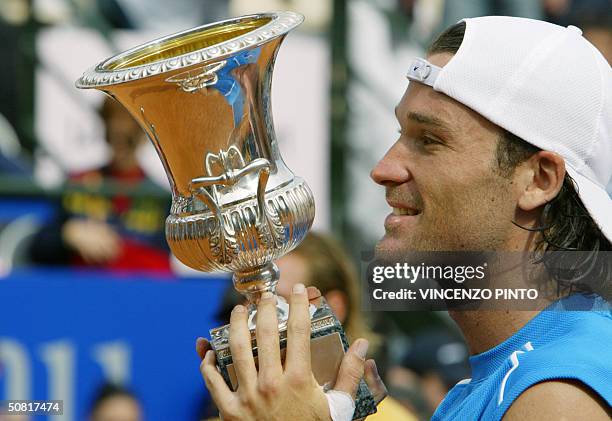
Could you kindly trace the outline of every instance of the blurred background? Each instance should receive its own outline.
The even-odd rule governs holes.
[[[396,405],[418,419],[428,418],[449,388],[469,375],[467,351],[460,336],[445,313],[361,313],[357,270],[361,253],[372,248],[383,233],[383,219],[389,212],[382,189],[369,180],[369,171],[395,140],[397,127],[392,110],[408,85],[404,75],[410,59],[421,55],[438,32],[463,17],[497,14],[530,17],[582,28],[584,35],[612,61],[612,2],[606,0],[160,0],[0,0],[0,350],[0,399],[64,399],[64,415],[53,420],[110,419],[108,414],[121,414],[116,420],[197,420],[215,416],[199,374],[194,345],[197,336],[208,336],[208,330],[223,323],[232,304],[237,302],[228,275],[192,272],[171,256],[164,235],[164,221],[170,206],[169,184],[152,146],[124,110],[98,92],[76,90],[73,83],[87,67],[126,49],[159,36],[233,16],[272,10],[294,10],[306,16],[306,22],[288,36],[279,52],[272,87],[273,116],[282,155],[290,170],[307,180],[315,195],[317,210],[313,234],[300,248],[281,260],[280,294],[298,281],[320,287],[351,337],[367,336],[374,345],[378,365]]]

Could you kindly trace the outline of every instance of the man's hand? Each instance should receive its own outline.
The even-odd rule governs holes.
[[[281,362],[278,327],[274,295],[263,297],[258,306],[256,337],[257,336],[259,371],[255,366],[250,343],[250,335],[247,325],[247,312],[245,307],[237,306],[232,313],[230,323],[230,346],[239,386],[236,392],[231,391],[216,368],[214,353],[205,339],[199,338],[195,347],[202,360],[200,368],[207,386],[224,420],[331,420],[327,398],[311,372],[309,301],[320,297],[320,292],[314,288],[305,289],[303,285],[297,283],[289,299],[290,311],[287,330],[287,348],[284,368]],[[372,360],[365,362],[368,345],[367,340],[359,339],[348,350],[342,362],[334,389],[349,394],[354,398],[359,380],[365,375],[377,390],[375,394],[381,400],[385,392]]]

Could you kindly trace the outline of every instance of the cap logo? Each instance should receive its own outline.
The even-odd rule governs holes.
[[[443,69],[430,63],[426,60],[421,58],[416,58],[412,63],[407,74],[407,79],[415,81],[420,82],[432,87],[436,80],[440,71]]]

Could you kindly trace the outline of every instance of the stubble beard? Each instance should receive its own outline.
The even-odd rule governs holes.
[[[512,215],[503,211],[505,201],[509,200],[509,180],[501,177],[494,177],[484,185],[466,188],[465,194],[458,192],[452,196],[454,198],[425,208],[418,225],[412,232],[402,232],[402,227],[387,229],[385,236],[376,246],[376,256],[399,255],[412,252],[437,251],[494,251],[503,249],[506,242]],[[387,246],[384,240],[393,240],[394,246]]]

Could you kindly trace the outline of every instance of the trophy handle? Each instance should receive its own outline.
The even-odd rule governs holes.
[[[260,220],[267,225],[269,236],[269,241],[273,244],[268,244],[268,246],[276,247],[280,247],[285,238],[284,229],[282,224],[278,215],[272,215],[269,211],[265,201],[266,187],[270,172],[270,166],[263,168],[259,171],[259,177],[257,195],[257,199],[258,203]]]
[[[204,188],[209,186],[226,185],[234,185],[243,177],[247,174],[255,172],[259,172],[259,176],[257,192],[257,197],[260,221],[265,221],[269,224],[269,214],[265,205],[265,197],[266,187],[270,172],[271,164],[266,158],[258,158],[238,169],[226,169],[222,174],[215,176],[203,176],[192,179],[190,183],[190,190],[197,195],[204,193],[204,201],[215,214],[217,218],[221,218],[221,210],[213,196]]]
[[[219,224],[220,233],[219,249],[214,250],[222,263],[230,263],[232,259],[231,254],[227,252],[227,248],[234,247],[236,243],[235,236],[231,234],[223,217],[221,208],[216,199],[216,186],[223,185],[235,185],[241,178],[250,173],[258,173],[257,199],[258,209],[259,230],[262,235],[262,241],[268,245],[277,247],[281,245],[285,239],[284,230],[280,218],[269,211],[266,202],[266,187],[270,176],[271,162],[264,158],[258,158],[237,169],[224,164],[224,170],[221,174],[213,176],[209,175],[192,179],[190,183],[190,191],[204,202],[213,213]],[[260,293],[274,288],[278,275],[269,277],[270,267],[257,271],[263,279],[259,286],[253,276],[253,272],[249,270],[249,275],[243,277],[237,274],[235,276],[235,286],[242,294],[248,294],[248,290]],[[238,162],[243,165],[244,161],[237,150],[231,150],[226,153],[222,151],[217,155],[208,154],[206,161],[206,169],[210,175],[210,160],[217,159],[226,164],[229,156],[238,154]],[[239,286],[244,283],[250,284],[245,290]],[[214,196],[208,191],[206,187],[212,187]],[[249,278],[248,282],[243,282],[243,278]],[[275,282],[270,282],[273,277]]]

